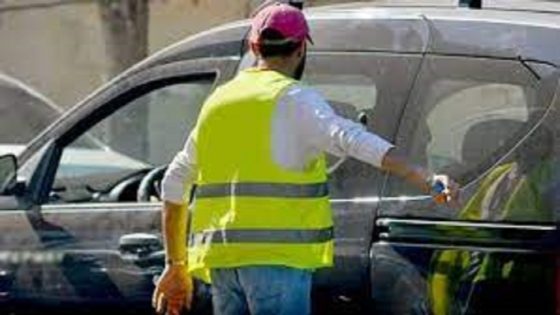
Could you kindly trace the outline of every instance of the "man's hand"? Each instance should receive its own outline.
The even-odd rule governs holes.
[[[459,185],[446,175],[441,174],[437,174],[432,176],[431,185],[431,193],[435,202],[439,204],[447,203],[451,206],[458,205],[458,201],[460,188]]]
[[[188,221],[188,213],[184,204],[177,204],[165,200],[162,213],[162,226],[166,257],[175,262],[166,266],[156,286],[152,301],[153,306],[159,314],[167,313],[169,315],[179,315],[184,308],[190,309],[193,292],[193,283],[187,267],[184,263],[188,260],[185,243],[187,232],[186,222]]]
[[[433,174],[427,169],[409,164],[406,159],[399,155],[399,154],[395,148],[392,148],[385,156],[382,162],[382,169],[400,177],[419,188],[424,193],[432,195],[435,202],[441,204],[445,203],[452,207],[458,207],[459,203],[459,185],[456,183],[446,175],[440,174]]]
[[[193,291],[193,282],[192,278],[188,272],[186,265],[168,265],[164,270],[156,285],[156,287],[152,299],[152,305],[158,314],[162,314],[165,312],[169,315],[179,315],[184,308],[190,309],[192,301]]]

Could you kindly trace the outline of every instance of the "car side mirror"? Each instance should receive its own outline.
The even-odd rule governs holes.
[[[0,195],[8,194],[13,188],[17,186],[17,158],[12,154],[8,154],[0,156]]]

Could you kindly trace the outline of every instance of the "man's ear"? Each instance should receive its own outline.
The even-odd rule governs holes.
[[[259,56],[260,55],[259,50],[259,46],[258,44],[253,42],[249,42],[249,45],[252,52],[255,56]]]
[[[296,51],[297,57],[299,58],[303,56],[305,54],[306,50],[306,44],[303,40]]]

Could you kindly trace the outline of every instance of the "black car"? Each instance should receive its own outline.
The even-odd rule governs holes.
[[[534,9],[523,7],[473,9],[453,7],[380,7],[367,3],[307,9],[314,42],[309,52],[304,80],[323,94],[338,113],[350,119],[367,116],[367,128],[395,143],[410,160],[455,178],[462,186],[460,204],[438,205],[411,186],[368,165],[349,158],[330,173],[330,187],[335,220],[335,267],[318,271],[314,278],[314,314],[383,314],[555,314],[560,307],[560,271],[558,222],[560,217],[560,174],[558,170],[560,151],[560,101],[558,97],[560,56],[560,16],[553,5]],[[0,201],[0,297],[4,306],[17,305],[64,308],[74,306],[121,306],[149,311],[154,281],[164,268],[160,224],[159,182],[166,165],[180,148],[196,120],[203,101],[215,87],[232,78],[240,70],[255,64],[244,41],[250,22],[241,21],[204,32],[172,46],[143,61],[92,94],[31,141],[18,157],[17,181],[8,175],[15,169],[10,156],[0,159],[0,171],[4,188]],[[195,304],[197,313],[210,312],[208,287],[198,284]],[[331,166],[339,160],[330,157]]]

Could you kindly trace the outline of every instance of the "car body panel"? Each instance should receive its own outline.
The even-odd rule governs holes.
[[[162,269],[142,269],[136,265],[143,257],[120,251],[117,245],[121,236],[141,231],[148,233],[158,234],[159,213],[157,205],[112,205],[106,204],[98,208],[90,206],[80,209],[75,206],[49,206],[37,211],[14,211],[2,213],[10,216],[9,225],[2,224],[2,230],[13,237],[2,237],[2,269],[4,274],[13,276],[8,293],[3,297],[15,300],[29,300],[44,304],[49,301],[114,303],[125,298],[132,300],[146,299],[147,286],[152,286],[153,276]]]
[[[486,11],[482,12],[472,11],[466,11],[459,17],[451,17],[447,15],[434,13],[426,15],[432,28],[433,44],[430,48],[429,53],[446,54],[459,54],[477,56],[533,60],[545,62],[560,66],[560,58],[556,52],[560,50],[560,24],[557,14],[536,14],[517,12],[508,12]]]
[[[349,51],[374,51],[398,53],[421,53],[425,51],[429,42],[429,27],[420,14],[403,14],[399,12],[386,12],[382,10],[376,10],[368,11],[362,10],[360,11],[319,13],[309,16],[309,20],[313,42],[310,50]],[[347,38],[352,38],[351,43]]]

